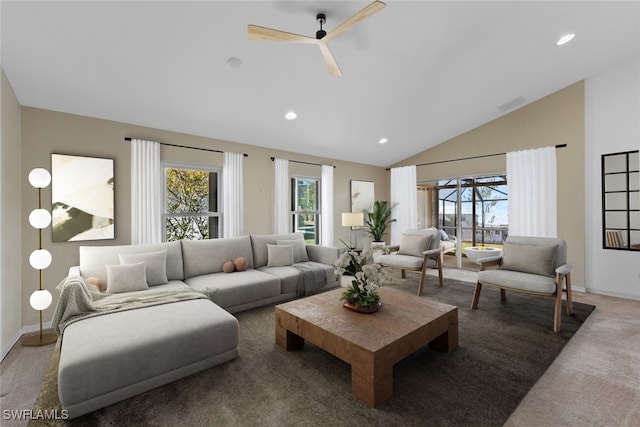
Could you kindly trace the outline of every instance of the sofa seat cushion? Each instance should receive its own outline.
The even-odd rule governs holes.
[[[399,268],[414,269],[421,269],[424,257],[418,257],[406,255],[396,254],[377,255],[376,261],[382,265],[391,266]],[[430,257],[428,260],[428,267],[436,266],[436,261]]]
[[[180,289],[189,288],[189,287],[185,282],[177,280],[170,280],[168,283],[160,285],[155,286],[151,289],[156,290],[161,290]]]
[[[555,277],[543,276],[534,274],[505,270],[487,270],[478,272],[477,281],[497,285],[501,287],[540,293],[552,294],[556,291]]]
[[[281,294],[297,293],[301,280],[303,280],[303,275],[301,271],[291,266],[275,267],[265,267],[267,266],[259,268],[259,270],[277,277],[281,280]],[[325,289],[327,284],[331,284],[337,280],[335,275],[333,266],[310,261],[303,263],[312,266],[315,268],[323,268],[326,272],[326,281],[317,288],[320,290]]]
[[[268,267],[264,266],[259,268],[259,270],[273,276],[277,277],[281,282],[281,294],[297,293],[298,283],[301,279],[301,275],[300,271],[290,266],[272,267]]]
[[[61,345],[58,388],[60,401],[65,408],[69,408],[72,417],[100,408],[198,371],[234,358],[238,356],[238,322],[236,318],[209,300],[197,299],[119,312],[89,318],[70,324],[65,330]]]
[[[196,289],[215,289],[212,299],[214,302],[224,308],[231,307],[276,296],[281,293],[281,283],[279,278],[261,271],[253,269],[249,269],[243,272],[225,273],[216,273],[193,277],[186,279],[185,282],[190,286]]]

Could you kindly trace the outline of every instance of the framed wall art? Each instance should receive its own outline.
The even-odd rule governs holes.
[[[52,154],[52,218],[53,242],[96,240],[114,239],[114,159],[57,154]]]
[[[351,212],[358,213],[365,211],[371,212],[374,204],[374,183],[369,181],[365,181],[351,180]]]

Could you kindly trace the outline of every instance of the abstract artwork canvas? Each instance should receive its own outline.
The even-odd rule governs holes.
[[[374,182],[365,181],[351,180],[351,212],[358,213],[365,211],[371,212],[374,204]]]
[[[77,156],[73,155],[52,154],[52,216],[53,242],[114,239],[114,159]]]

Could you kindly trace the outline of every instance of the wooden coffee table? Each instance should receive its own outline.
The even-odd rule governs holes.
[[[351,365],[352,394],[369,406],[374,407],[389,399],[393,392],[393,365],[425,345],[429,344],[434,348],[446,351],[456,350],[458,343],[458,316],[457,307],[427,299],[383,288],[378,290],[383,304],[378,312],[371,314],[358,313],[345,309],[339,299],[344,288],[277,305],[275,311],[276,344],[287,350],[301,349],[305,339]]]

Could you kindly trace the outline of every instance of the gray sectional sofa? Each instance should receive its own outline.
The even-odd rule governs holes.
[[[193,299],[88,317],[67,324],[62,335],[58,379],[59,397],[63,407],[74,418],[199,371],[233,359],[238,356],[238,323],[232,313],[331,289],[341,285],[332,265],[340,255],[342,249],[305,244],[301,233],[277,235],[253,235],[234,238],[171,242],[149,245],[100,246],[81,246],[78,266],[71,267],[67,280],[93,277],[101,280],[108,286],[114,285],[114,266],[122,265],[121,260],[137,261],[149,254],[155,258],[144,263],[150,290],[173,290],[194,289],[206,291],[211,299]],[[223,264],[241,257],[247,260],[247,270],[223,273]],[[146,291],[135,291],[129,295],[147,295]],[[162,254],[162,265],[156,262],[158,254]]]

